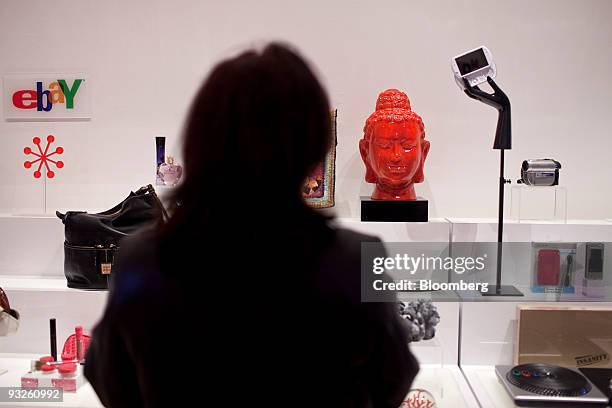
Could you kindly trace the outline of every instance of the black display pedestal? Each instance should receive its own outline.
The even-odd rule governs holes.
[[[361,196],[361,221],[386,222],[428,222],[428,200],[421,198],[414,200],[374,200],[366,196]]]

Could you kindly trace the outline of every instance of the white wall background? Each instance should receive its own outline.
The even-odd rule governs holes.
[[[129,191],[154,180],[154,135],[168,135],[171,153],[177,153],[181,126],[190,99],[213,63],[254,42],[278,39],[294,43],[316,66],[338,111],[337,210],[339,216],[359,216],[359,194],[367,194],[372,187],[363,182],[364,169],[357,148],[364,121],[373,109],[378,92],[393,86],[408,92],[414,110],[423,117],[432,146],[426,167],[426,182],[417,186],[418,194],[429,199],[431,216],[491,217],[496,215],[498,152],[491,149],[497,112],[464,96],[454,83],[450,70],[450,57],[484,43],[492,50],[498,67],[498,83],[511,98],[513,111],[513,150],[507,153],[506,175],[516,181],[522,159],[550,157],[563,163],[561,182],[569,189],[568,218],[612,218],[612,131],[612,2],[606,0],[476,1],[348,1],[198,1],[194,0],[80,1],[5,0],[0,2],[0,74],[42,72],[88,72],[93,93],[93,119],[88,122],[16,123],[0,122],[0,212],[22,214],[67,209],[103,209],[122,199]],[[65,150],[65,167],[48,183],[45,204],[43,184],[23,168],[23,147],[30,145],[32,137],[53,133]],[[250,185],[269,178],[263,175],[261,180],[245,180],[244,200],[255,199]]]

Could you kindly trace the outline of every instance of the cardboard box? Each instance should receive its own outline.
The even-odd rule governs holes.
[[[515,364],[536,363],[547,363],[561,366],[578,368],[585,367],[612,367],[612,307],[585,306],[535,305],[517,306],[518,321],[515,357]]]

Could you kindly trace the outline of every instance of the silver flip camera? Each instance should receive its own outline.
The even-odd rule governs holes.
[[[521,179],[517,182],[532,186],[554,186],[559,184],[559,169],[561,168],[561,164],[555,160],[551,159],[532,159],[528,160],[524,160],[522,164],[521,173]]]

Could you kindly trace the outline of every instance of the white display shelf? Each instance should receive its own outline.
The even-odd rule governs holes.
[[[433,365],[422,364],[419,372],[412,385],[412,389],[424,389],[430,392],[434,397],[436,401],[436,407],[441,408],[479,408],[478,403],[461,371],[456,365],[437,366]]]
[[[481,407],[502,408],[512,408],[517,407],[498,378],[495,372],[495,367],[490,365],[463,365],[461,368],[476,397],[479,402]]]
[[[504,218],[504,224],[543,225],[605,225],[612,226],[612,219],[569,219],[565,222],[560,220],[523,220],[519,222],[518,220],[511,218]],[[445,219],[454,224],[493,224],[497,225],[497,218],[483,217],[446,217]]]
[[[6,291],[54,291],[69,292],[77,290],[66,287],[67,286],[65,277],[59,277],[37,276],[23,276],[16,274],[9,274],[7,275],[0,275],[0,286]]]
[[[531,291],[531,286],[517,285],[513,286],[523,293],[523,296],[483,296],[479,293],[475,292],[457,292],[458,300],[464,302],[482,302],[486,303],[495,302],[509,302],[513,303],[520,302],[576,302],[588,303],[590,305],[597,303],[608,302],[612,300],[612,287],[606,287],[605,290],[606,295],[601,297],[587,296],[582,293],[582,287],[576,288],[576,293],[535,293]],[[495,292],[495,283],[489,284],[489,291]],[[510,283],[503,279],[502,284]]]
[[[612,242],[612,224],[606,220],[569,220],[565,223],[554,221],[538,221],[520,222],[505,218],[503,242],[588,242],[592,241],[599,242]],[[446,219],[451,223],[451,236],[452,242],[497,242],[497,219],[485,218],[458,218],[450,217]]]
[[[456,366],[441,366],[421,365],[420,371],[412,385],[413,389],[418,388],[427,390],[433,395],[439,408],[479,408],[478,403],[460,369]],[[36,359],[45,354],[23,354],[1,353],[0,358],[0,367],[8,370],[8,372],[0,376],[0,387],[18,387],[20,383],[20,378],[29,368],[31,360]],[[29,407],[81,407],[85,408],[102,406],[91,385],[86,383],[75,393],[64,393],[64,401],[60,403],[0,403],[0,406]]]
[[[385,242],[449,242],[450,238],[450,224],[446,219],[440,218],[432,219],[428,222],[363,222],[358,218],[337,218],[334,223],[340,227],[349,229],[366,234],[373,235],[378,237]]]
[[[63,393],[63,402],[0,402],[0,406],[15,407],[57,407],[66,408],[71,407],[80,408],[103,407],[90,384],[85,382],[75,393]],[[43,355],[48,355],[48,353],[34,354],[0,353],[0,369],[9,370],[5,373],[0,375],[0,387],[20,387],[21,381],[21,376],[29,370],[31,360],[37,359]]]
[[[0,351],[15,353],[29,353],[39,350],[49,350],[49,318],[57,318],[58,342],[58,347],[62,346],[65,339],[70,334],[74,332],[74,327],[78,325],[83,326],[86,332],[90,331],[101,316],[105,307],[108,291],[87,291],[67,288],[65,278],[34,277],[11,276],[0,275],[0,285],[6,292],[12,308],[18,310],[21,316],[19,329],[15,334],[5,337],[0,337]]]
[[[0,275],[31,275],[55,277],[62,277],[64,256],[63,248],[64,236],[64,225],[56,216],[35,216],[1,215],[0,220],[0,230],[5,238],[4,238],[0,247]]]
[[[508,302],[515,303],[518,301],[523,302],[571,302],[608,303],[612,302],[612,287],[609,286],[605,288],[604,296],[589,296],[582,294],[582,287],[577,287],[575,293],[533,293],[531,286],[518,285],[513,286],[523,293],[523,296],[483,296],[479,293],[475,292],[457,292],[457,296],[460,301],[469,302],[475,301],[478,302]],[[489,291],[495,292],[495,282],[489,284]],[[511,283],[502,278],[502,284]]]
[[[24,215],[5,215],[0,215],[0,229],[6,238],[0,250],[0,275],[32,275],[48,277],[63,277],[63,256],[64,226],[56,216]],[[339,226],[379,237],[386,242],[452,242],[495,242],[497,238],[497,225],[494,219],[464,218],[433,219],[426,223],[416,223],[394,222],[388,223],[362,222],[357,218],[339,218],[334,221]],[[533,221],[528,223],[520,223],[509,221],[505,224],[504,242],[554,241],[599,242],[612,242],[612,223],[605,220],[571,220],[566,224]]]

